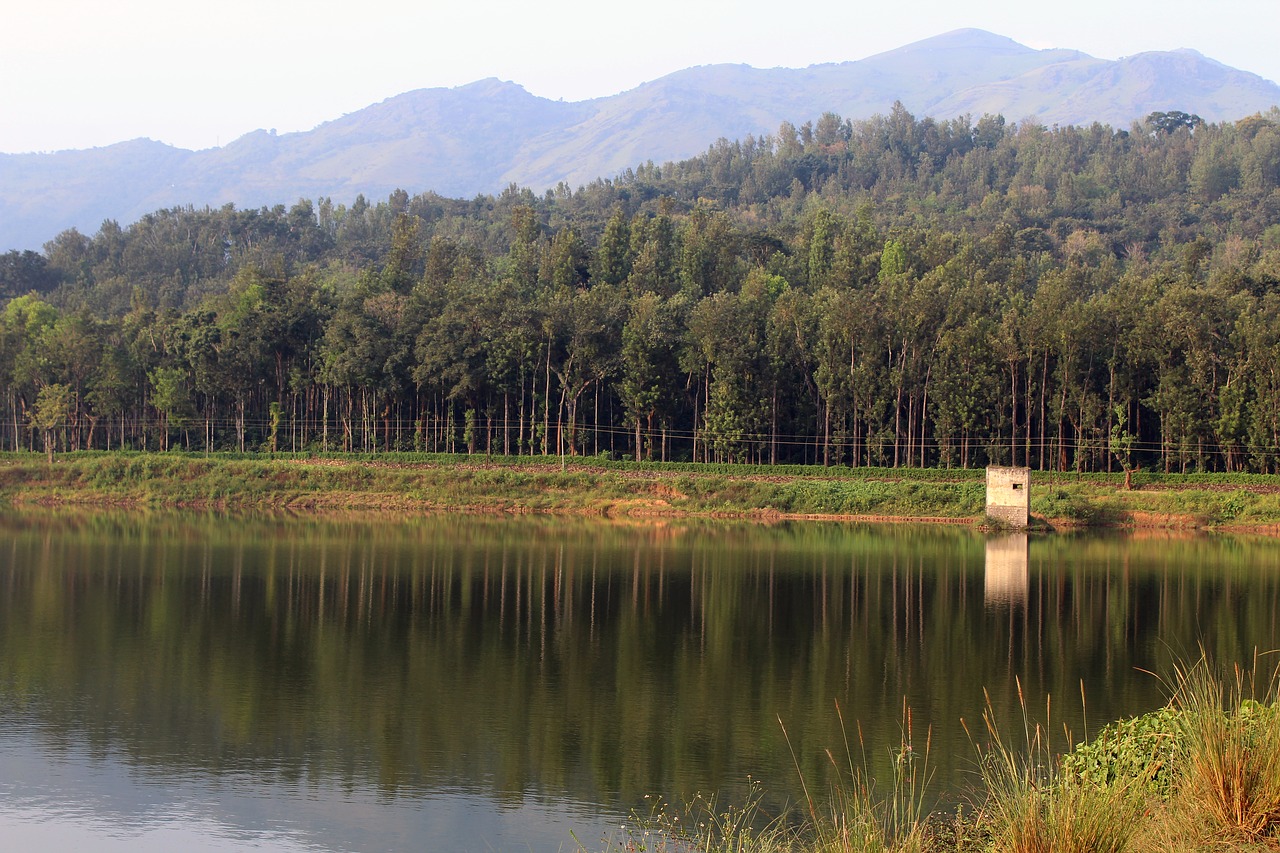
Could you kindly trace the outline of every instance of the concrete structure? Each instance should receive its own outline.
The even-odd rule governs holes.
[[[1030,491],[1030,469],[1025,467],[1009,467],[989,466],[986,470],[986,516],[1016,528],[1027,528],[1029,521]]]

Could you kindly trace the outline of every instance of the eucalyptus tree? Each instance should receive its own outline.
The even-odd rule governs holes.
[[[767,439],[771,393],[769,380],[771,369],[767,340],[770,309],[781,288],[762,270],[756,269],[749,274],[738,292],[722,290],[704,298],[694,305],[690,314],[683,369],[701,385],[701,416],[700,423],[703,460],[742,461],[753,453],[759,458]]]
[[[813,326],[811,333],[812,382],[818,395],[823,465],[830,465],[833,439],[839,448],[835,462],[843,462],[844,448],[848,444],[853,464],[858,460],[858,409],[854,378],[860,359],[867,356],[869,338],[866,326],[868,302],[865,292],[824,287],[814,293],[812,299]]]
[[[561,453],[575,454],[584,449],[579,440],[579,404],[586,391],[603,383],[617,368],[622,328],[625,320],[624,303],[618,288],[602,284],[594,287],[556,288],[545,292],[542,305],[544,326],[548,333],[547,367],[557,378],[560,392],[556,420],[556,449]],[[593,436],[598,442],[598,429]]]
[[[30,426],[42,435],[44,449],[49,463],[53,463],[58,431],[67,427],[75,401],[75,394],[71,387],[62,383],[49,383],[40,388],[29,415]]]
[[[412,380],[414,330],[411,322],[410,297],[387,286],[384,278],[375,270],[353,277],[344,277],[335,282],[334,311],[319,342],[320,377],[338,396],[338,418],[342,428],[342,447],[347,450],[377,451],[379,446],[378,426],[381,419],[383,450],[389,449],[393,442],[392,417],[395,399],[408,388]]]
[[[740,280],[743,272],[737,253],[737,240],[726,212],[704,202],[698,202],[684,220],[680,232],[680,247],[679,264],[681,288],[693,299],[729,290]]]
[[[1254,310],[1240,317],[1239,327],[1245,359],[1244,367],[1247,384],[1244,394],[1248,457],[1255,469],[1265,473],[1280,473],[1280,293],[1271,292],[1262,297]]]
[[[1096,356],[1099,349],[1094,338],[1100,318],[1093,316],[1089,283],[1082,268],[1073,266],[1047,274],[1041,280],[1030,305],[1030,322],[1041,353],[1039,424],[1039,467],[1064,471],[1068,464],[1069,449],[1065,432],[1069,421],[1079,439],[1087,429],[1086,420],[1094,421],[1088,410],[1100,417],[1103,412],[1097,401],[1094,371],[1101,371],[1104,365]],[[1083,442],[1077,440],[1075,450],[1078,467],[1084,454]]]
[[[994,445],[1001,418],[1001,403],[1006,392],[1001,375],[1002,364],[998,341],[1000,308],[1000,287],[960,263],[949,266],[945,292],[939,296],[945,303],[945,314],[931,359],[932,377],[932,420],[940,464],[952,465],[956,460],[963,468],[982,461],[974,444],[980,443],[987,462],[999,461]]]
[[[742,385],[745,377],[742,363],[745,355],[739,345],[744,337],[744,319],[736,293],[721,291],[701,299],[692,307],[688,329],[689,338],[683,365],[700,394],[694,394],[694,459],[698,459],[699,437],[701,441],[703,461],[736,461],[746,438],[745,400]]]
[[[437,425],[448,425],[442,433],[438,426],[433,435],[452,436],[456,407],[461,403],[466,427],[463,434],[468,453],[476,451],[476,418],[488,390],[493,341],[502,334],[502,291],[493,284],[480,258],[443,243],[433,243],[432,254],[440,256],[430,275],[415,292],[424,313],[415,337],[413,379],[418,387],[437,390],[448,404],[448,410],[435,415]],[[444,438],[446,450],[453,451],[451,439]]]
[[[50,375],[59,382],[67,384],[72,390],[72,407],[69,413],[68,433],[72,450],[80,449],[83,438],[81,427],[84,416],[83,403],[89,381],[101,360],[103,344],[101,325],[82,310],[71,313],[64,313],[40,334],[39,345],[45,353],[42,357]]]
[[[83,404],[90,426],[86,446],[93,448],[96,425],[100,420],[105,422],[103,432],[106,449],[111,450],[113,431],[113,419],[119,448],[124,448],[126,444],[126,415],[132,402],[137,384],[134,377],[136,371],[118,328],[113,328],[104,341],[101,359],[90,382]]]
[[[502,394],[502,441],[504,454],[510,454],[514,443],[515,453],[532,452],[536,442],[538,369],[544,361],[546,343],[541,333],[541,306],[538,300],[521,292],[514,280],[506,276],[497,276],[489,289],[490,316],[494,324],[487,347],[486,370],[493,390]]]
[[[837,232],[842,224],[826,207],[817,209],[812,218],[809,229],[807,263],[807,277],[810,287],[815,289],[830,285],[835,263]]]
[[[1152,392],[1145,401],[1160,418],[1161,454],[1163,467],[1167,473],[1176,465],[1184,472],[1193,457],[1202,469],[1206,464],[1205,453],[1212,448],[1212,435],[1208,429],[1216,419],[1220,383],[1225,379],[1224,360],[1234,313],[1233,301],[1187,281],[1175,279],[1165,286],[1151,313],[1143,319],[1143,336],[1151,351],[1156,370]]]
[[[161,418],[159,432],[159,450],[166,451],[169,447],[170,433],[172,429],[185,429],[194,413],[194,408],[190,397],[187,372],[180,367],[157,367],[149,373],[148,378],[152,388],[151,401]]]
[[[46,337],[45,333],[58,321],[59,311],[34,294],[27,294],[8,301],[0,318],[0,381],[4,382],[10,418],[12,449],[19,450],[22,440],[22,426],[28,419],[28,413],[40,388],[53,381],[49,371],[48,354],[43,347]]]
[[[633,261],[630,234],[630,223],[620,207],[614,210],[601,235],[593,260],[592,280],[618,287],[622,285],[630,275]]]
[[[658,435],[655,420],[668,427],[678,404],[675,395],[680,383],[679,366],[679,330],[683,328],[686,303],[680,295],[668,300],[651,291],[632,296],[627,305],[627,316],[621,332],[621,352],[617,390],[626,413],[626,419],[634,431],[634,454],[636,461],[653,458],[654,442]],[[666,444],[662,441],[661,446],[665,458]]]
[[[935,270],[920,278],[901,270],[907,264],[897,257],[896,247],[887,244],[886,253],[892,261],[882,266],[880,279],[874,287],[873,297],[883,316],[882,343],[890,384],[885,390],[893,393],[890,403],[893,420],[893,467],[914,464],[917,449],[923,461],[925,451],[923,435],[928,398],[931,365],[928,358],[938,339],[944,300],[939,297],[940,272]]]
[[[639,214],[632,219],[630,230],[631,245],[629,254],[631,258],[630,270],[627,280],[627,288],[633,292],[653,292],[667,299],[679,291],[679,243],[674,221],[664,212],[651,218]]]
[[[808,426],[813,423],[813,412],[822,406],[814,378],[815,356],[814,351],[819,313],[815,298],[808,290],[790,287],[784,278],[768,315],[766,328],[767,348],[771,362],[771,381],[769,459],[771,464],[777,462],[781,444],[799,444],[798,434],[809,432]],[[785,455],[790,455],[784,445],[782,449]]]
[[[235,344],[229,339],[224,339],[224,328],[213,310],[197,309],[182,315],[177,336],[180,357],[190,371],[191,388],[200,398],[200,410],[204,426],[204,446],[207,453],[214,448],[214,425],[218,418],[220,398],[230,395],[237,380],[233,374],[239,367],[232,353],[224,353],[225,347]],[[103,405],[109,407],[115,403],[115,396],[107,389],[102,400]],[[154,368],[148,372],[152,387],[156,385],[155,378],[161,368]],[[113,370],[118,371],[122,363],[117,361],[113,363]],[[111,379],[119,379],[113,371]]]
[[[972,315],[944,328],[935,353],[934,410],[933,421],[940,463],[949,466],[958,459],[960,467],[967,468],[974,464],[1002,461],[992,457],[994,441],[982,441],[996,435],[999,403],[1002,397],[1003,385],[992,347],[996,323],[990,316]],[[977,454],[975,444],[980,443],[986,456],[985,461]]]

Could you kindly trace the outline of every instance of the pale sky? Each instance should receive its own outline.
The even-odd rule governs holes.
[[[183,0],[20,0],[5,11],[0,39],[0,153],[94,147],[144,136],[192,150],[225,145],[253,129],[304,130],[408,90],[455,86],[492,76],[518,83],[537,96],[571,101],[613,94],[692,65],[739,62],[762,68],[855,60],[962,27],[983,28],[1035,48],[1064,47],[1109,60],[1149,50],[1191,48],[1228,65],[1280,82],[1280,52],[1275,46],[1280,0],[1086,0],[1048,5],[1027,0],[965,3],[954,0],[815,0],[792,4],[775,0],[646,0],[637,4],[592,0],[418,0],[224,0],[196,3]]]

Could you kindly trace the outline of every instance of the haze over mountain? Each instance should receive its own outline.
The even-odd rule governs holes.
[[[534,97],[517,84],[490,79],[451,89],[424,89],[405,93],[301,133],[252,132],[221,148],[193,152],[144,139],[88,150],[35,154],[0,154],[0,250],[35,248],[70,226],[92,234],[106,218],[126,225],[152,210],[183,205],[255,207],[324,196],[347,205],[359,194],[381,199],[397,188],[461,198],[498,191],[513,182],[541,191],[562,181],[574,187],[650,160],[659,163],[695,155],[717,140],[773,133],[784,120],[800,124],[829,111],[855,119],[889,111],[897,100],[913,113],[943,119],[996,112],[1015,122],[1031,117],[1046,125],[1105,123],[1123,129],[1155,110],[1181,110],[1214,122],[1235,120],[1280,104],[1280,85],[1187,50],[1144,53],[1110,62],[1065,49],[1036,50],[982,30],[959,30],[857,61],[795,69],[721,65],[688,68],[614,96],[570,103]]]

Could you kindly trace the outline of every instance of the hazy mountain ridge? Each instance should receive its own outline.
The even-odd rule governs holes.
[[[1280,86],[1187,50],[1144,53],[1111,62],[1066,49],[1036,50],[982,30],[959,30],[860,60],[794,69],[720,65],[687,68],[614,96],[578,102],[553,101],[530,94],[519,85],[488,79],[452,89],[422,89],[399,95],[304,132],[279,134],[256,130],[221,148],[192,152],[144,139],[89,150],[0,156],[0,249],[35,248],[69,226],[93,233],[105,218],[128,224],[149,211],[178,205],[255,207],[325,196],[349,204],[359,192],[378,199],[398,188],[462,198],[499,190],[512,181],[539,191],[563,181],[574,187],[649,160],[661,163],[698,154],[717,139],[774,133],[782,121],[802,123],[830,110],[852,119],[888,112],[896,100],[916,114],[941,118],[997,112],[1016,122],[1032,115],[1046,125],[1105,123],[1124,128],[1154,110],[1184,110],[1214,121],[1234,120],[1280,103]]]

